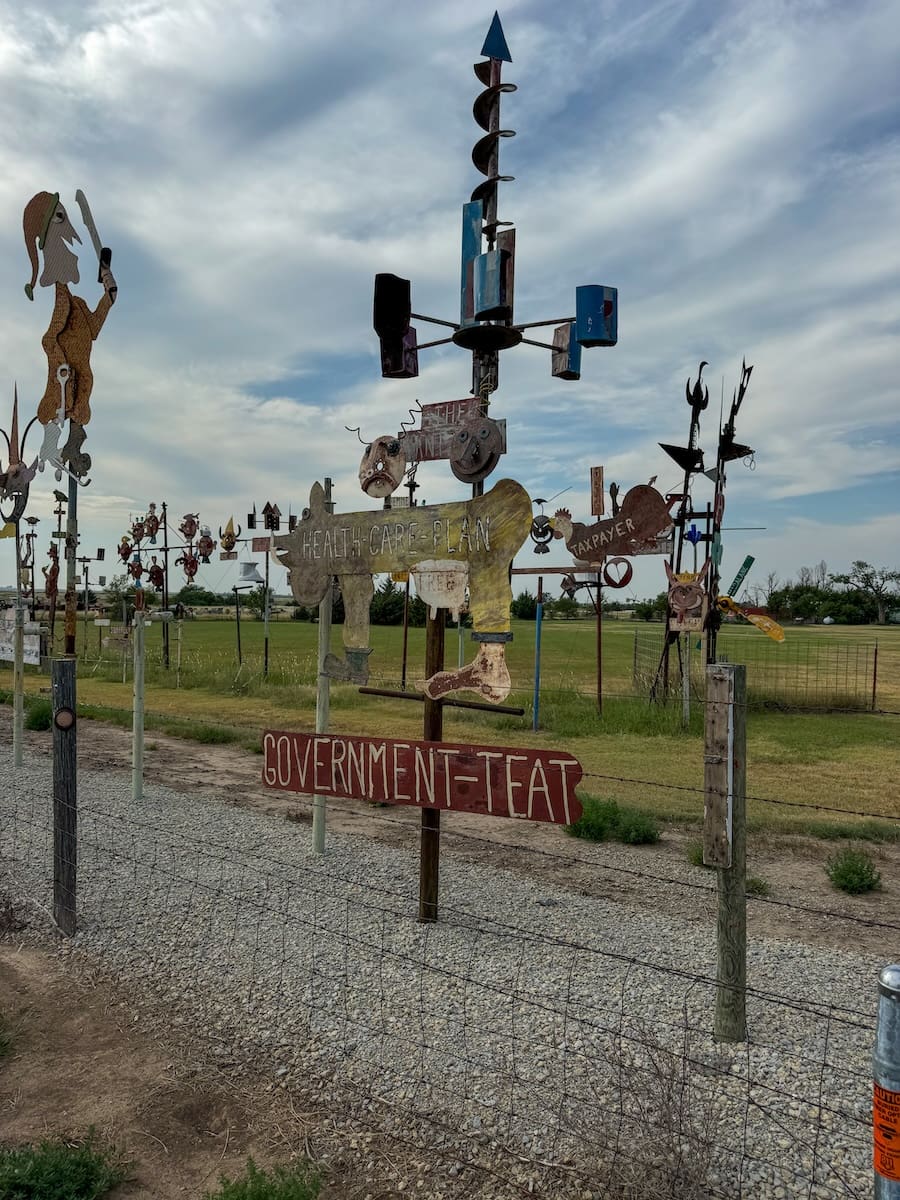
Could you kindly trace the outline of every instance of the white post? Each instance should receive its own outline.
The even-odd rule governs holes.
[[[330,709],[330,679],[324,672],[325,659],[330,649],[332,618],[332,579],[330,576],[326,593],[319,606],[317,671],[316,733],[326,733],[328,728]],[[313,795],[312,847],[315,854],[323,854],[325,849],[325,831],[326,819],[325,796]],[[332,498],[332,480],[326,476],[324,483],[326,512],[331,513],[334,509]]]
[[[145,614],[143,608],[136,608],[134,615],[133,634],[133,763],[132,771],[133,799],[136,803],[142,799],[143,777],[144,723],[144,649],[145,631],[144,622]]]
[[[24,720],[24,619],[22,607],[21,580],[21,552],[18,522],[16,526],[15,544],[16,594],[14,616],[14,647],[13,710],[13,733],[14,767],[18,770],[23,764]]]
[[[690,691],[691,676],[690,665],[690,633],[685,633],[682,640],[682,701],[683,707],[682,716],[683,726],[687,727],[690,722],[690,706],[691,702]]]

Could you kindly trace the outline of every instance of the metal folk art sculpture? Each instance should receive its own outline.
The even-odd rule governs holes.
[[[435,673],[425,684],[426,694],[434,700],[456,690],[474,690],[495,704],[503,701],[511,690],[504,645],[510,638],[510,605],[512,598],[508,566],[529,535],[532,507],[526,491],[513,480],[500,480],[488,493],[470,500],[401,510],[328,514],[322,487],[317,482],[311,490],[309,507],[293,532],[273,537],[273,557],[287,569],[294,598],[303,605],[318,605],[336,575],[344,598],[344,662],[329,654],[324,668],[330,677],[364,684],[368,679],[369,609],[374,591],[372,575],[406,569],[412,574],[419,596],[434,609],[443,607],[457,613],[464,603],[467,584],[470,592],[469,609],[479,650],[473,662],[460,670]]]
[[[94,381],[90,363],[92,346],[100,332],[117,295],[117,285],[110,269],[111,252],[102,246],[85,194],[79,190],[75,196],[98,260],[98,280],[105,291],[93,311],[82,298],[71,293],[68,285],[80,282],[78,259],[69,246],[80,240],[57,193],[39,192],[27,203],[23,216],[24,237],[32,270],[30,282],[25,285],[26,296],[33,301],[39,266],[39,251],[44,260],[39,282],[42,287],[55,287],[55,302],[48,329],[42,340],[48,368],[46,388],[38,406],[38,419],[46,431],[39,455],[41,467],[48,462],[60,478],[63,471],[82,481],[91,467],[91,457],[82,449],[91,415],[90,400]],[[59,438],[68,419],[70,436],[60,451]]]

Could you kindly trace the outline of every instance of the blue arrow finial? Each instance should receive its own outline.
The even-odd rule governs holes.
[[[482,55],[489,58],[512,62],[511,57],[500,20],[498,12],[495,11],[490,27],[481,51]]]

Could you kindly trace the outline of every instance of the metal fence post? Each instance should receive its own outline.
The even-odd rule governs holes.
[[[746,1039],[746,669],[743,665],[717,663],[707,667],[704,773],[705,796],[703,862],[718,869],[717,978],[714,1031],[717,1040],[736,1042]]]
[[[142,607],[135,609],[133,627],[133,732],[132,794],[134,803],[142,801],[143,783],[144,731],[144,676],[145,654],[145,613]]]
[[[319,605],[318,620],[317,681],[316,704],[316,733],[327,733],[330,719],[330,678],[325,672],[325,661],[330,649],[334,580],[330,576],[326,593]],[[324,795],[314,795],[312,818],[312,849],[315,854],[325,854],[326,817],[326,799]],[[330,477],[324,479],[325,509],[329,514],[335,510],[332,498],[332,481]]]
[[[76,931],[77,821],[77,773],[75,705],[76,701],[76,664],[73,658],[52,661],[53,735],[53,831],[54,873],[53,913],[56,924],[63,933],[72,936]]]
[[[900,1200],[900,964],[884,967],[880,973],[875,1047],[873,1055],[873,1089],[874,1193],[876,1200]]]

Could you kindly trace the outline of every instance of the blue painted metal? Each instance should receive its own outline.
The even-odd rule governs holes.
[[[477,320],[507,320],[510,314],[506,293],[506,262],[508,255],[500,250],[492,250],[479,255],[474,261],[473,281],[474,295],[474,315]]]
[[[539,598],[536,607],[535,642],[535,660],[533,706],[533,731],[539,730],[540,688],[541,644],[543,604]]]
[[[508,62],[512,61],[500,20],[498,12],[495,11],[489,30],[480,53],[486,57]]]
[[[614,346],[617,342],[617,288],[600,285],[584,285],[576,288],[576,338],[584,347],[603,346]]]
[[[568,380],[580,380],[582,347],[576,338],[576,324],[572,322],[559,326],[554,330],[553,339],[553,350],[551,360],[552,376]]]
[[[461,325],[470,325],[474,323],[474,269],[473,264],[481,250],[482,239],[483,205],[481,200],[467,202],[463,207],[461,249],[461,297],[460,320]]]
[[[695,546],[697,545],[703,536],[702,532],[698,528],[693,522],[689,528],[685,536],[690,543]]]

